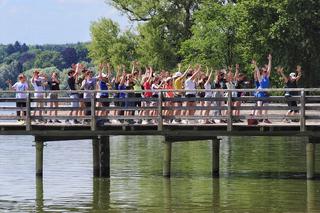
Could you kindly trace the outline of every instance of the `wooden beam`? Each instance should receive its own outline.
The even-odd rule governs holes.
[[[163,176],[169,178],[170,178],[171,174],[171,161],[172,147],[172,143],[167,141],[166,141],[162,144],[164,144],[164,148],[163,161]]]
[[[100,162],[100,177],[105,178],[110,178],[110,145],[109,136],[100,136],[99,138]]]
[[[38,177],[42,177],[43,175],[43,153],[44,141],[43,141],[37,137],[35,137],[35,141],[36,145],[35,144],[36,152],[36,176]]]

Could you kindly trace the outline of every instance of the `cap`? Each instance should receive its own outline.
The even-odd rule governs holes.
[[[102,78],[106,78],[108,76],[104,73],[102,73]]]
[[[290,75],[289,75],[292,79],[296,79],[296,73],[290,73]]]
[[[176,72],[173,76],[173,78],[176,78],[182,76],[182,73],[180,72]]]

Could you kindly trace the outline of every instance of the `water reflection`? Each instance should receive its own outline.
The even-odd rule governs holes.
[[[218,212],[218,211],[220,208],[220,179],[218,178],[213,178],[212,181],[212,206],[213,212]]]
[[[308,180],[307,183],[307,211],[308,213],[315,212],[317,210],[316,199],[316,192],[317,194],[316,186],[316,182],[312,180]]]
[[[165,212],[169,212],[168,213],[172,212],[172,199],[171,184],[171,180],[167,178],[164,178],[162,183],[163,187],[164,206]]]
[[[110,209],[110,179],[102,178],[94,178],[93,181],[93,198],[92,203],[93,211],[96,212],[103,210],[105,211]]]
[[[45,212],[43,211],[44,205],[44,199],[43,182],[43,178],[41,177],[36,177],[36,212],[39,213]]]

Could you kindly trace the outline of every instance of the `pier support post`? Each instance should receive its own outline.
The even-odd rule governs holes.
[[[36,146],[35,144],[36,150],[36,176],[38,177],[42,177],[43,175],[43,151],[44,143],[43,141],[38,139],[39,138],[35,138],[35,140]]]
[[[106,178],[110,178],[110,145],[109,136],[100,136],[99,139],[100,160],[100,177]]]
[[[172,142],[165,141],[164,144],[164,151],[163,168],[163,176],[169,178],[170,178],[171,174],[171,158],[172,146]]]
[[[212,176],[214,177],[218,177],[219,175],[219,166],[220,160],[219,162],[220,148],[220,140],[216,137],[215,136],[212,140]]]
[[[306,161],[307,179],[313,179],[315,175],[315,146],[316,146],[314,142],[315,138],[309,138],[309,140],[306,144]]]
[[[100,157],[99,144],[99,140],[97,138],[93,138],[95,139],[92,139],[92,143],[93,157],[93,176],[95,177],[99,177],[100,175]]]

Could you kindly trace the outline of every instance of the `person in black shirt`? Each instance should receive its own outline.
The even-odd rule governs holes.
[[[58,78],[58,74],[55,72],[53,72],[51,76],[51,80],[49,81],[48,82],[49,90],[52,91],[56,91],[60,90],[60,86],[59,88],[60,82]],[[52,100],[58,99],[58,93],[54,92],[52,92],[49,94],[49,98]],[[50,107],[58,108],[58,101],[53,101],[55,102],[50,102]],[[58,111],[56,110],[52,111],[51,109],[50,111],[50,116],[52,116],[53,112],[55,117],[58,115]],[[56,123],[61,123],[58,119],[54,119],[54,121],[51,120],[51,119],[47,122],[51,123],[55,122]]]
[[[74,112],[74,116],[79,116],[79,110],[78,108],[80,107],[79,102],[79,94],[76,92],[75,92],[77,89],[76,85],[77,83],[78,72],[77,72],[73,69],[68,72],[68,77],[67,82],[68,86],[71,91],[70,97],[73,101],[71,103],[71,107],[74,108],[75,108],[75,110],[71,110],[69,114],[69,116],[72,116]],[[79,124],[80,122],[76,119],[73,120],[74,124]],[[70,122],[68,118],[65,122],[68,124],[70,124]]]
[[[300,65],[298,65],[296,71],[298,74],[297,76],[295,72],[289,73],[291,74],[287,77],[284,73],[284,69],[281,67],[277,67],[277,71],[282,77],[286,86],[284,87],[289,88],[298,88],[297,83],[301,78],[302,74],[302,70]],[[286,117],[284,120],[284,121],[288,123],[291,122],[287,117],[296,115],[298,112],[299,111],[295,109],[293,109],[297,107],[297,101],[288,100],[287,102],[289,107],[289,109],[287,113],[286,112]],[[297,91],[286,91],[285,93],[285,97],[299,96],[297,95],[299,95]],[[291,120],[294,121],[296,120]]]

